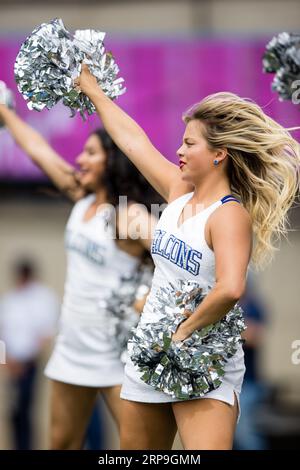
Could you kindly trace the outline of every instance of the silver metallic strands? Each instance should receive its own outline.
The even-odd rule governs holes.
[[[14,109],[15,107],[15,102],[13,92],[9,89],[7,88],[6,84],[2,81],[0,81],[0,104],[4,104],[6,106],[11,109]],[[2,124],[0,120],[0,130],[3,126],[3,122]]]
[[[300,35],[284,32],[276,36],[267,44],[265,53],[263,57],[263,71],[270,73],[275,73],[272,85],[272,89],[279,94],[279,100],[293,100],[293,94],[295,93],[297,86],[296,82],[300,80]]]
[[[134,307],[135,301],[142,300],[149,291],[151,286],[153,271],[151,266],[143,265],[131,275],[125,275],[121,278],[120,287],[112,292],[109,298],[101,303],[100,307],[106,311],[106,322],[110,336],[114,337],[116,342],[116,347],[119,351],[121,360],[125,363],[127,358],[127,344],[133,328],[137,325],[139,318],[139,314]]]
[[[153,302],[154,313],[159,313],[161,317],[158,323],[140,323],[134,331],[128,347],[130,356],[137,369],[142,373],[141,378],[144,382],[173,397],[181,400],[205,396],[208,392],[218,388],[221,384],[224,373],[224,367],[228,359],[235,354],[238,344],[242,342],[241,333],[245,328],[242,310],[238,304],[223,318],[218,322],[193,333],[190,337],[182,342],[172,342],[171,338],[180,323],[187,319],[186,311],[193,312],[212,288],[204,283],[178,280],[176,285],[170,283],[165,287],[161,287],[158,291]]]
[[[84,119],[86,111],[89,115],[95,112],[95,108],[89,99],[82,93],[74,89],[74,79],[80,75],[82,61],[88,65],[104,92],[112,99],[117,97],[125,92],[125,88],[122,87],[123,79],[117,77],[119,70],[111,54],[105,51],[103,43],[105,33],[98,31],[90,30],[76,31],[74,36],[66,30],[61,19],[54,19],[49,24],[45,23],[35,29],[22,45],[15,62],[15,77],[19,90],[27,101],[29,109],[40,111],[45,108],[50,109],[62,99],[63,104],[70,108],[73,117],[77,110]]]

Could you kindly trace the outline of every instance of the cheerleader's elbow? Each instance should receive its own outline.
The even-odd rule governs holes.
[[[229,301],[236,302],[244,295],[246,289],[246,285],[245,282],[236,282],[238,283],[224,284],[222,286],[222,293],[225,299]]]

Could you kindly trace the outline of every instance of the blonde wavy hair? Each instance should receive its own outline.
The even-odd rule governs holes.
[[[254,238],[254,245],[252,255],[252,262],[258,270],[266,266],[273,258],[274,252],[278,250],[277,243],[281,236],[287,236],[289,222],[287,213],[297,197],[300,184],[300,148],[298,142],[290,135],[290,131],[297,128],[286,129],[268,116],[263,111],[256,103],[228,92],[222,92],[210,95],[184,113],[183,119],[186,124],[192,120],[198,120],[204,123],[206,140],[210,149],[226,148],[228,157],[227,173],[229,178],[232,193],[238,197],[248,211],[252,219]]]

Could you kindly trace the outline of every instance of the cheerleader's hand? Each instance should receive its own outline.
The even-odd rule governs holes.
[[[179,342],[179,341],[183,341],[188,338],[191,334],[191,330],[190,332],[186,327],[186,326],[185,322],[184,322],[180,324],[175,333],[172,337],[172,341]],[[187,319],[191,316],[193,312],[189,310],[186,309],[183,313],[184,315]]]
[[[92,94],[96,91],[102,90],[101,89],[98,84],[95,76],[90,72],[89,68],[86,64],[82,63],[81,73],[79,77],[77,77],[74,81],[74,86],[77,91],[80,91],[89,97]]]
[[[173,333],[172,340],[174,342],[179,342],[183,341],[189,337],[191,333],[186,330],[184,326],[184,322],[182,323],[181,323],[174,334]]]

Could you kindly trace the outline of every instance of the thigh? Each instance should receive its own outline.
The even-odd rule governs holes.
[[[238,411],[237,401],[235,396],[235,402],[233,406],[219,400],[206,398],[175,403],[172,404],[175,418],[177,423],[178,430],[184,449],[189,450],[228,450],[232,449],[234,435]]]
[[[175,420],[171,405],[168,403],[144,403],[122,400],[121,415],[121,450],[167,450],[171,449],[177,429]]]
[[[50,430],[51,449],[81,449],[89,419],[91,415],[98,391],[98,388],[80,386],[68,384],[59,381],[51,380],[51,385]]]
[[[116,385],[116,386],[101,388],[99,390],[102,395],[105,402],[114,420],[118,427],[119,430],[120,428],[121,412],[121,399],[120,397],[121,385]]]

